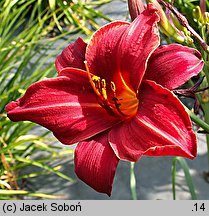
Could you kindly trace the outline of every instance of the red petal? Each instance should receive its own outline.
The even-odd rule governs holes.
[[[101,77],[106,79],[108,81],[113,81],[113,76],[117,73],[119,72],[119,67],[117,61],[117,53],[118,43],[120,40],[121,36],[124,32],[125,30],[130,24],[126,22],[117,21],[106,25],[94,33],[87,48],[86,53],[86,58],[90,72]]]
[[[137,90],[145,71],[147,61],[151,53],[156,49],[159,44],[159,35],[158,31],[157,22],[159,19],[155,9],[150,6],[146,10],[135,19],[131,24],[124,22],[114,22],[107,25],[102,28],[95,33],[92,38],[89,45],[87,46],[86,57],[87,62],[91,73],[99,76],[109,81],[114,81],[117,85],[119,74],[122,73],[123,77],[129,86],[133,85],[134,89]]]
[[[80,38],[78,38],[75,42],[71,44],[63,50],[61,54],[57,56],[55,63],[58,74],[63,68],[69,67],[72,67],[80,69],[85,69],[85,64],[84,66],[86,48],[87,44]]]
[[[181,103],[174,94],[152,81],[147,81],[143,83],[139,95],[139,107],[137,115],[129,122],[124,122],[124,123],[114,127],[109,134],[109,141],[117,156],[121,159],[132,161],[137,161],[142,155],[157,156],[183,156],[193,159],[196,155],[197,148],[196,143],[196,137],[192,130],[192,126],[189,117]]]
[[[136,92],[138,89],[145,72],[148,59],[154,50],[158,47],[160,43],[159,39],[159,35],[157,23],[160,20],[156,12],[156,9],[151,6],[153,5],[148,5],[148,8],[141,13],[131,24],[125,31],[118,45],[118,59],[120,66],[120,70],[128,85],[128,79],[131,83]]]
[[[191,78],[199,73],[203,67],[204,64],[200,53],[195,49],[180,45],[176,44],[172,44],[166,45],[160,47],[153,53],[148,62],[148,67],[144,78],[148,79],[153,80],[165,87],[169,89],[173,89],[179,87]]]
[[[90,140],[79,143],[76,148],[75,155],[75,171],[78,177],[87,184],[99,192],[108,194],[110,196],[111,194],[113,181],[119,160],[114,153],[112,149],[109,145],[107,137],[107,133],[103,133],[98,135]]]
[[[69,69],[64,69],[59,77],[51,79],[47,79],[36,83],[30,86],[23,97],[7,105],[6,109],[8,113],[8,117],[13,121],[21,121],[28,120],[39,124],[51,130],[60,141],[65,144],[72,144],[83,140],[93,136],[96,134],[109,128],[118,120],[111,116],[98,104],[95,94],[92,89],[85,71],[67,68]]]

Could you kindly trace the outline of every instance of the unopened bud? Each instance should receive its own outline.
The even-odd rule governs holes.
[[[161,6],[158,2],[157,0],[147,0],[147,2],[151,3],[155,6],[158,11],[159,12],[157,12],[160,17],[160,21],[159,24],[162,31],[166,36],[174,38],[177,42],[183,43],[185,41],[185,37],[184,37],[180,34],[178,34],[180,33],[176,31],[178,30],[174,28],[169,21],[164,11]]]
[[[132,21],[141,13],[142,13],[142,12],[145,8],[143,3],[142,0],[128,0],[128,5],[130,14]]]
[[[202,95],[202,102],[204,103],[208,103],[209,101],[209,95],[208,90],[206,90],[202,93],[201,97]]]
[[[204,22],[203,15],[201,10],[199,6],[196,6],[193,10],[193,15],[194,21],[198,23],[199,24],[203,24]]]
[[[181,37],[185,37],[184,38],[186,42],[186,43],[191,44],[194,42],[192,38],[191,39],[191,34],[187,29],[187,28],[182,25],[179,21],[177,17],[172,13],[169,14],[171,19],[172,19],[173,24],[178,32],[183,36]]]
[[[204,24],[209,25],[209,12],[205,12],[203,15]]]
[[[200,8],[203,15],[206,11],[206,4],[205,0],[200,0]]]

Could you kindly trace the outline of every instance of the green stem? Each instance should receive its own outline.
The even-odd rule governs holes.
[[[176,197],[176,187],[175,189],[176,183],[176,167],[177,161],[183,170],[185,177],[186,182],[190,192],[192,200],[197,200],[197,196],[195,190],[195,188],[193,184],[192,178],[190,174],[189,166],[187,164],[186,160],[184,158],[180,157],[175,157],[173,158],[172,167],[172,184],[173,198],[175,201]]]
[[[205,64],[204,65],[203,71],[205,75],[206,79],[204,85],[205,83],[205,87],[208,87],[209,83],[209,73],[208,56],[209,56],[207,51],[204,50],[202,54],[204,61]],[[204,112],[204,120],[206,124],[209,124],[209,102],[206,102],[202,100],[202,98],[198,101],[200,101],[202,108]],[[203,25],[200,30],[201,36],[206,43],[207,43],[208,33],[206,27],[206,25]],[[207,149],[208,165],[208,170],[209,168],[209,134],[206,134]],[[209,97],[208,95],[208,99],[209,101]],[[206,92],[209,93],[209,91]]]
[[[35,193],[23,190],[2,190],[1,188],[0,192],[0,196],[9,196],[22,195],[35,197],[39,197],[47,199],[61,199],[59,198],[63,199],[63,196],[55,195],[50,195],[42,193]]]
[[[202,107],[204,111],[204,113],[205,123],[209,124],[209,102],[205,103],[202,103]],[[209,134],[206,134],[207,149],[208,164],[208,170],[209,168]]]
[[[200,28],[201,37],[202,37],[204,41],[207,41],[207,37],[205,33],[206,33],[206,31],[205,26],[204,26]],[[203,51],[202,56],[203,54],[203,58],[206,62],[207,60],[207,56],[208,56],[207,52]]]
[[[190,110],[185,106],[185,108],[190,117],[193,122],[194,122],[203,129],[207,132],[209,133],[209,124],[202,120],[197,116]],[[209,115],[209,110],[208,113]],[[209,106],[208,107],[209,109]]]
[[[175,157],[172,162],[172,188],[173,200],[176,200],[176,186],[175,188],[176,184],[176,161],[177,163],[176,157]]]
[[[133,162],[131,162],[130,165],[130,185],[131,195],[133,200],[137,200],[136,184],[136,180],[134,170],[135,163]]]
[[[209,46],[207,44],[200,36],[189,24],[185,16],[182,15],[177,9],[173,7],[174,6],[170,4],[166,2],[165,2],[162,0],[158,0],[158,2],[165,6],[167,8],[171,11],[173,12],[173,13],[178,19],[182,26],[186,27],[189,32],[193,35],[200,44],[205,52],[209,53]]]
[[[185,107],[187,112],[190,116],[191,120],[196,123],[196,124],[202,128],[207,132],[209,133],[209,103],[202,103],[202,107],[204,111],[204,119],[205,121],[202,120],[186,107]],[[206,134],[207,151],[208,165],[208,170],[209,168],[209,134]]]

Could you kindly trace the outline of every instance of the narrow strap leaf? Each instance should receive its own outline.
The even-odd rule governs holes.
[[[134,170],[135,164],[136,163],[132,162],[130,164],[130,187],[132,198],[133,200],[137,200],[136,184],[136,180]]]
[[[172,182],[173,198],[175,201],[176,197],[176,191],[175,187],[176,183],[176,164],[178,161],[180,165],[184,172],[186,182],[190,192],[192,200],[197,200],[197,198],[195,190],[193,183],[192,178],[190,174],[189,168],[187,163],[185,159],[181,157],[176,157],[173,159],[172,170]]]

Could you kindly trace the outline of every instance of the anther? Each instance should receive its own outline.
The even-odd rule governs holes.
[[[95,87],[97,87],[95,88],[100,90],[101,86],[100,85],[100,80],[94,79],[94,75],[92,78],[92,82],[93,81]]]
[[[106,89],[106,83],[105,79],[102,79],[101,82],[102,88]]]
[[[114,93],[116,92],[116,87],[114,82],[112,80],[111,83],[111,88]]]
[[[87,61],[84,61],[84,62],[86,69],[89,80],[92,87],[97,96],[102,100],[103,100],[103,98],[100,91],[98,91],[98,86],[96,86],[98,82],[100,79],[101,78],[95,75],[92,76],[90,72],[89,68],[87,64]]]

